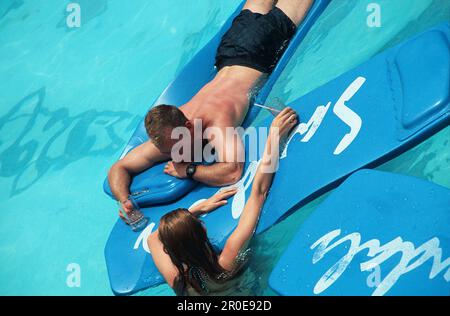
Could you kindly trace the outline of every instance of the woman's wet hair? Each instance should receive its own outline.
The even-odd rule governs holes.
[[[159,238],[163,245],[164,251],[168,254],[179,273],[174,285],[174,289],[177,295],[186,295],[187,286],[191,286],[197,293],[204,294],[208,294],[208,289],[206,283],[207,278],[218,280],[219,275],[227,272],[218,264],[218,255],[207,237],[207,233],[203,223],[186,209],[179,208],[166,214],[161,218],[158,230],[159,234]]]

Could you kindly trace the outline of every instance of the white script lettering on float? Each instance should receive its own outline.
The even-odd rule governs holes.
[[[335,248],[345,243],[349,243],[347,253],[330,268],[324,274],[315,285],[314,290],[314,294],[320,294],[337,281],[351,263],[355,255],[367,249],[367,256],[371,258],[367,261],[360,263],[360,267],[361,271],[370,271],[400,252],[401,256],[399,263],[377,284],[372,296],[381,296],[385,294],[394,286],[401,276],[415,269],[420,266],[428,260],[432,260],[432,267],[429,276],[430,280],[434,278],[442,271],[447,269],[443,277],[448,283],[450,280],[450,257],[442,262],[442,250],[439,246],[440,243],[437,237],[432,238],[417,248],[410,241],[403,241],[400,236],[382,246],[378,239],[373,239],[361,244],[361,235],[357,232],[349,234],[331,244],[341,233],[341,229],[337,229],[328,233],[315,242],[310,248],[311,250],[316,249],[313,255],[312,263],[315,264],[325,257],[324,256]]]
[[[366,81],[365,77],[359,77],[351,83],[338,100],[333,108],[333,112],[346,124],[350,127],[350,132],[343,136],[333,153],[335,155],[339,155],[348,148],[360,132],[362,125],[362,121],[358,114],[345,105],[361,88]],[[288,148],[295,134],[305,135],[300,142],[309,142],[316,132],[321,124],[331,105],[331,101],[325,106],[322,105],[318,106],[308,122],[299,124],[291,133],[280,155],[280,159],[286,158],[288,154]],[[250,186],[254,178],[259,161],[255,163],[251,162],[244,177],[238,183],[232,186],[237,186],[238,191],[233,198],[232,211],[232,215],[234,219],[239,218],[245,206],[245,192]]]
[[[135,243],[133,248],[136,250],[138,249],[141,244],[142,244],[143,249],[148,253],[151,253],[149,247],[148,249],[148,245],[147,240],[156,224],[153,222],[151,222],[140,234],[137,239]]]

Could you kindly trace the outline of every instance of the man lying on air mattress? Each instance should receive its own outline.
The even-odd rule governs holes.
[[[314,0],[248,0],[240,13],[234,20],[230,28],[223,36],[217,51],[215,65],[218,71],[214,79],[207,84],[187,103],[179,107],[162,104],[152,108],[145,117],[145,126],[150,140],[137,147],[111,167],[108,177],[111,190],[118,201],[126,201],[130,193],[129,188],[132,176],[151,167],[158,162],[170,160],[165,167],[164,172],[178,178],[190,178],[211,186],[222,186],[235,183],[240,179],[243,169],[243,144],[237,133],[232,137],[226,137],[227,128],[239,127],[247,114],[251,93],[264,76],[271,73],[312,4]],[[174,150],[177,140],[171,138],[174,129],[185,130],[189,134],[191,154]],[[215,163],[207,165],[198,165],[191,163],[202,161],[203,146],[208,146],[215,154]],[[127,203],[122,203],[125,211],[131,211],[132,206]],[[211,133],[203,135],[204,131],[211,131]],[[195,147],[196,142],[200,144],[200,148]],[[207,138],[206,145],[202,138]]]

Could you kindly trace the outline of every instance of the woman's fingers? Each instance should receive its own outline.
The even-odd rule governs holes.
[[[297,120],[297,114],[295,113],[293,114],[291,114],[288,118],[287,117],[286,124],[295,124]]]
[[[226,199],[232,196],[237,193],[237,188],[231,188],[229,189],[228,189],[219,193],[218,195],[218,199],[223,200],[221,199]]]
[[[283,121],[284,119],[288,117],[293,113],[296,113],[290,108],[289,107],[285,108],[281,113],[280,111],[279,118],[279,119]]]
[[[296,123],[297,119],[297,114],[294,112],[290,112],[288,116],[283,117],[283,119],[281,125],[282,128],[291,126],[292,124]]]
[[[297,123],[298,122],[298,118],[297,114],[294,110],[290,109],[289,109],[283,113],[284,114],[277,118],[278,121],[273,123],[273,125],[279,129],[277,134],[281,137],[284,137]]]
[[[290,109],[291,108],[287,107],[285,108],[279,113],[278,114],[275,118],[274,120],[275,122],[282,119],[283,117],[289,113]]]
[[[218,193],[213,196],[212,197],[210,201],[213,203],[220,202],[224,200],[226,201],[229,198],[237,193],[238,189],[235,187],[224,190]]]
[[[215,203],[216,208],[227,204],[227,200],[222,200]]]
[[[278,116],[282,116],[283,115],[292,109],[289,107],[285,107],[278,115]]]
[[[287,111],[282,114],[279,118],[279,124],[281,128],[284,125],[289,124],[290,120],[292,123],[294,118],[295,119],[297,116],[297,115],[295,111],[289,108]]]

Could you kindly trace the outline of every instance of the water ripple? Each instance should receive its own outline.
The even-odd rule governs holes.
[[[69,109],[74,107],[62,107],[52,110],[44,106],[46,91],[44,86],[38,90],[26,96],[12,107],[10,111],[0,118],[0,177],[13,177],[13,183],[9,193],[10,197],[23,192],[38,182],[42,176],[51,170],[60,170],[81,159],[94,156],[115,157],[124,144],[125,140],[119,136],[118,130],[123,131],[123,129],[131,131],[138,123],[141,117],[126,111],[107,111],[87,110],[75,115],[71,115]]]

